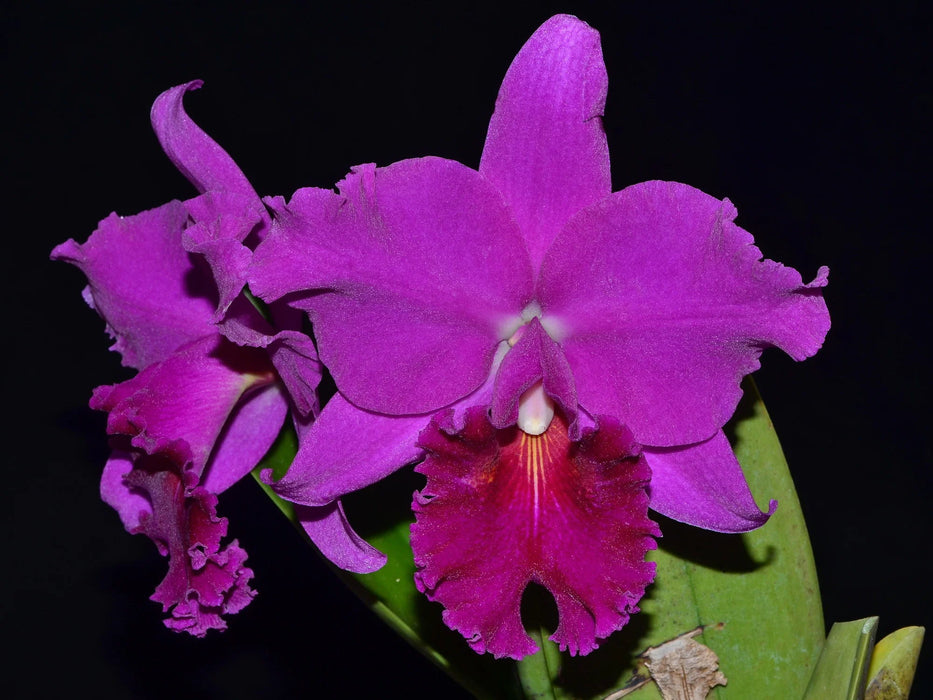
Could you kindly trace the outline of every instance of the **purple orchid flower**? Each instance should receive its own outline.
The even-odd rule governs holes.
[[[799,361],[819,350],[830,322],[820,290],[828,281],[826,267],[807,285],[794,269],[763,259],[750,234],[735,225],[734,205],[677,182],[646,182],[612,193],[608,149],[601,121],[608,83],[597,31],[572,16],[555,16],[539,28],[517,55],[500,90],[478,171],[440,157],[412,159],[381,168],[362,164],[339,183],[339,191],[300,189],[289,202],[269,200],[275,218],[268,238],[255,250],[248,285],[265,301],[284,300],[310,317],[323,363],[331,369],[339,391],[305,435],[291,469],[274,487],[285,499],[320,507],[418,460],[428,483],[415,497],[412,542],[419,589],[443,605],[446,624],[463,633],[475,650],[519,659],[536,648],[522,628],[519,609],[522,592],[530,581],[544,585],[556,600],[561,623],[552,638],[571,653],[586,653],[627,621],[654,575],[654,565],[643,560],[659,532],[646,509],[711,531],[744,532],[764,524],[777,505],[760,512],[722,430],[741,397],[740,378],[758,368],[762,349],[777,346]]]
[[[107,412],[112,451],[101,481],[102,498],[117,510],[128,532],[147,534],[169,560],[169,572],[152,596],[169,614],[166,626],[198,636],[227,626],[222,616],[241,610],[254,596],[245,553],[236,540],[222,545],[228,522],[216,514],[217,495],[246,475],[262,458],[281,430],[292,405],[300,433],[319,411],[316,390],[322,371],[311,339],[292,328],[300,321],[293,310],[273,309],[274,329],[241,294],[251,246],[260,242],[271,221],[257,194],[232,159],[183,112],[183,94],[200,86],[199,80],[167,90],[154,103],[151,120],[165,152],[202,194],[185,202],[173,201],[155,209],[125,218],[112,213],[83,245],[70,240],[55,248],[51,258],[76,264],[89,279],[84,299],[103,317],[125,364],[141,371],[126,382],[96,388],[90,406]],[[301,507],[297,513],[308,534],[335,563],[353,571],[373,571],[385,559],[351,531],[338,501],[323,507]]]

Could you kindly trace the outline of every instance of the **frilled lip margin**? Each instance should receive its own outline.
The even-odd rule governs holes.
[[[612,418],[603,417],[576,442],[569,440],[565,420],[558,414],[546,432],[534,437],[516,428],[496,429],[491,425],[483,408],[468,409],[462,430],[453,425],[451,411],[435,417],[420,438],[428,457],[415,469],[427,477],[426,487],[415,494],[413,508],[417,519],[411,529],[417,588],[444,606],[443,621],[463,634],[475,651],[519,659],[538,649],[521,624],[521,597],[529,582],[540,584],[555,597],[560,621],[552,639],[571,654],[585,654],[595,649],[599,641],[625,625],[654,576],[655,564],[643,560],[661,531],[647,516],[650,471],[630,431]]]
[[[209,629],[226,630],[225,615],[238,612],[248,605],[256,594],[250,585],[254,572],[245,566],[247,555],[236,540],[221,544],[227,533],[228,520],[216,514],[217,496],[198,484],[197,476],[191,470],[180,470],[163,456],[151,456],[136,450],[121,450],[118,445],[129,440],[119,437],[113,439],[114,447],[102,481],[102,496],[120,512],[129,533],[147,535],[169,561],[168,572],[151,597],[169,615],[164,622],[168,628],[203,638]]]

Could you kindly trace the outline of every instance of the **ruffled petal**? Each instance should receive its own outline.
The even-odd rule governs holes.
[[[236,613],[251,601],[256,592],[248,585],[254,573],[245,567],[246,553],[235,540],[225,545],[221,542],[227,531],[227,520],[216,515],[217,496],[197,485],[197,478],[190,472],[178,472],[172,469],[148,469],[148,456],[139,454],[140,460],[123,479],[127,486],[148,499],[152,510],[141,514],[139,526],[133,532],[145,534],[155,542],[163,554],[169,556],[169,571],[152,596],[170,615],[164,622],[168,628],[201,637],[210,629],[224,630],[227,625],[223,615]]]
[[[269,201],[277,216],[271,233],[255,252],[249,283],[252,291],[267,301],[291,294],[290,303],[307,311],[314,325],[321,359],[331,370],[340,392],[361,408],[387,414],[422,414],[446,406],[475,390],[488,376],[493,356],[509,319],[518,315],[531,298],[531,272],[524,245],[502,199],[480,175],[459,163],[433,158],[404,161],[379,170],[370,165],[357,167],[341,184],[341,196],[321,190],[299,190],[286,208],[276,200]]]
[[[194,473],[200,477],[217,440],[234,409],[248,391],[272,383],[275,376],[264,351],[235,346],[218,335],[206,337],[185,346],[164,361],[151,365],[134,377],[120,384],[97,387],[91,401],[92,408],[109,412],[107,428],[110,435],[130,435],[132,446],[149,454],[164,454],[178,464],[192,463]],[[272,419],[281,421],[281,412]]]
[[[182,174],[201,192],[217,190],[252,198],[258,204],[260,199],[243,173],[230,156],[186,114],[183,103],[184,93],[200,88],[204,82],[200,80],[195,80],[164,91],[154,102],[150,115],[153,128],[165,153]]]
[[[651,509],[675,520],[712,531],[734,533],[746,532],[762,526],[775,511],[778,502],[771,499],[767,513],[760,511],[753,498],[738,462],[723,432],[719,430],[714,437],[696,445],[674,448],[659,448],[645,447],[643,454],[651,469],[652,476],[649,488]]]
[[[608,147],[601,122],[608,84],[598,33],[576,17],[557,15],[545,22],[532,36],[517,55],[504,78],[490,123],[479,172],[496,186],[510,206],[528,245],[533,264],[537,269],[549,245],[571,215],[610,194],[611,182]]]
[[[491,406],[490,419],[494,427],[503,428],[515,424],[519,414],[519,403],[522,395],[540,381],[546,394],[559,405],[565,416],[569,417],[571,439],[579,439],[579,433],[576,426],[576,395],[572,373],[560,347],[547,334],[538,319],[534,318],[530,323],[521,328],[521,336],[513,347],[507,352],[497,373]]]
[[[327,506],[342,496],[376,482],[404,466],[420,459],[423,454],[416,444],[418,436],[430,419],[429,415],[389,416],[362,411],[338,394],[328,401],[320,415],[302,437],[294,460],[285,476],[273,485],[275,492],[289,501],[310,506]],[[270,479],[267,471],[263,478]]]
[[[320,412],[320,398],[317,391],[323,374],[323,368],[317,356],[317,351],[311,338],[297,331],[282,331],[272,337],[267,347],[267,351],[280,379],[285,386],[299,415],[303,417],[314,417]]]
[[[225,337],[238,344],[252,347],[265,348],[280,379],[287,389],[293,405],[302,418],[316,417],[320,410],[320,401],[317,390],[323,375],[323,371],[313,340],[299,330],[283,330],[276,333],[272,326],[260,316],[250,301],[241,296],[232,303],[228,319],[235,317],[236,323],[224,323],[223,330]],[[301,324],[302,313],[277,301],[269,309],[278,328],[298,328]]]
[[[86,243],[78,244],[72,239],[56,247],[51,254],[52,259],[69,262],[79,267],[89,280],[84,299],[106,320],[108,333],[115,339],[113,349],[122,355],[124,364],[139,369],[166,358],[178,347],[212,332],[212,319],[217,297],[211,274],[204,263],[191,257],[182,247],[181,239],[187,220],[184,205],[174,200],[158,208],[127,217],[112,214],[102,221]]]
[[[246,283],[252,251],[243,243],[251,233],[266,230],[271,220],[257,197],[219,191],[211,191],[185,202],[185,207],[192,219],[191,225],[186,228],[182,241],[186,250],[203,256],[211,268],[218,291],[218,306],[214,321],[221,321],[231,305],[240,295]]]
[[[741,395],[740,378],[757,369],[763,347],[777,346],[799,361],[817,352],[831,323],[819,288],[825,285],[827,272],[823,267],[814,282],[806,286],[796,270],[762,258],[750,234],[733,224],[737,212],[728,200],[720,201],[684,184],[651,181],[625,189],[575,217],[556,239],[543,264],[538,295],[544,317],[562,329],[561,344],[576,379],[579,403],[591,413],[615,414],[629,426],[643,444],[674,446],[707,440],[730,418]]]
[[[316,507],[297,505],[296,510],[296,517],[309,537],[325,557],[342,569],[358,573],[370,573],[379,569],[385,564],[386,556],[367,543],[354,531],[347,520],[341,503],[337,501],[326,506]]]
[[[111,454],[104,468],[100,485],[100,493],[102,500],[116,510],[126,530],[131,533],[135,532],[139,526],[143,517],[152,514],[152,508],[149,498],[126,484],[125,478],[132,470],[139,453],[131,448],[125,439],[125,450],[113,444]],[[163,555],[168,553],[163,551]]]
[[[495,430],[480,406],[469,411],[462,432],[445,431],[436,418],[420,440],[429,457],[415,469],[427,477],[426,487],[415,495],[411,538],[418,588],[445,607],[443,618],[451,628],[463,633],[473,650],[519,659],[537,649],[519,619],[522,594],[529,582],[539,583],[554,595],[560,620],[552,639],[572,654],[585,654],[627,621],[654,575],[654,564],[643,561],[660,531],[647,517],[648,500],[645,490],[650,474],[629,431],[611,419],[601,418],[598,430],[585,433],[580,442],[569,442],[566,426],[558,415],[543,436],[530,436],[516,429]]]

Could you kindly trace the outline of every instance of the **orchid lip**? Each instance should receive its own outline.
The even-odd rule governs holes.
[[[512,427],[497,429],[488,421],[484,407],[467,409],[462,430],[453,434],[441,425],[442,417],[435,417],[418,438],[427,458],[415,469],[427,478],[425,488],[414,495],[411,539],[417,588],[445,607],[444,623],[465,636],[473,650],[518,659],[538,649],[521,622],[521,600],[528,583],[539,584],[551,594],[558,609],[559,627],[550,638],[571,655],[590,653],[602,639],[625,625],[654,575],[655,564],[644,560],[660,531],[647,517],[648,497],[645,490],[650,474],[630,431],[609,416],[602,417],[599,428],[572,442],[564,417],[559,410],[547,431],[534,437]]]

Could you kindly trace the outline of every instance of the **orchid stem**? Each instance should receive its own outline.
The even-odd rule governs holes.
[[[535,630],[529,630],[529,634],[534,638],[539,647],[537,652],[518,661],[516,666],[524,696],[530,700],[559,700],[559,696],[553,682],[559,673],[560,669],[560,653],[557,645],[548,638],[548,634],[545,629],[540,627]]]

